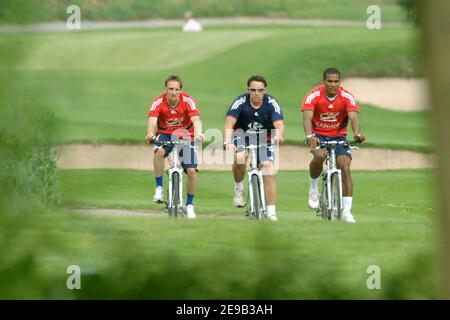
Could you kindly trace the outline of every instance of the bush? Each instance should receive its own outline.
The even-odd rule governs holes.
[[[0,51],[2,55],[2,68],[0,68],[0,117],[1,121],[0,132],[0,192],[1,196],[0,212],[26,211],[31,208],[52,206],[58,203],[57,185],[54,173],[55,159],[51,149],[50,136],[52,117],[45,109],[45,97],[33,90],[33,83],[27,78],[26,73],[14,67],[25,57],[25,41],[22,34],[3,36],[0,40]],[[16,2],[2,2],[2,8],[9,14],[2,18],[21,17],[20,12],[27,12],[28,5],[21,7]],[[28,49],[30,44],[26,43]]]

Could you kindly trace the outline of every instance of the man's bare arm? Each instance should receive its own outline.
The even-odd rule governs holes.
[[[351,124],[354,135],[354,140],[360,142],[364,142],[366,138],[365,135],[360,133],[360,128],[359,113],[354,111],[350,111],[352,112],[348,112],[348,116]]]
[[[227,116],[225,122],[224,141],[225,143],[229,143],[233,142],[231,140],[233,132],[234,126],[236,124],[237,120],[236,118],[231,116]]]
[[[273,123],[273,124],[275,128],[277,131],[277,136],[276,138],[278,139],[279,143],[283,143],[284,141],[284,133],[285,129],[284,122],[283,120],[279,120]]]
[[[157,123],[158,119],[157,117],[148,117],[148,121],[147,130],[146,140],[149,142],[155,139],[156,136],[155,135],[157,127]]]
[[[310,110],[307,110],[303,111],[303,124],[305,135],[308,136],[312,134],[313,132],[313,126],[312,121],[314,113],[315,112]]]
[[[203,142],[205,141],[202,129],[202,122],[199,116],[191,116],[190,119],[194,126],[194,138]]]

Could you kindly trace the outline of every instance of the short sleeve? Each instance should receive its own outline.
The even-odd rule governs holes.
[[[309,92],[304,99],[302,104],[301,107],[301,111],[307,111],[307,110],[311,111],[315,111],[316,106],[315,99],[315,98],[320,96],[320,91],[318,90],[314,90],[310,92]]]
[[[268,100],[268,102],[271,107],[271,118],[272,122],[273,122],[285,119],[284,118],[281,107],[277,101],[277,100],[271,97],[269,97]]]
[[[192,97],[188,96],[184,96],[183,98],[185,103],[185,108],[186,106],[187,112],[189,117],[196,116],[200,115],[200,113],[197,106],[197,102]]]
[[[149,118],[150,117],[159,117],[161,107],[163,100],[163,98],[158,98],[154,100],[150,106],[150,107],[147,114]]]
[[[241,96],[236,99],[233,102],[229,108],[226,115],[229,116],[231,116],[235,118],[238,118],[242,109],[242,107],[246,101],[246,97],[245,96]]]
[[[346,104],[346,108],[347,112],[353,112],[351,111],[359,112],[359,106],[358,106],[354,97],[352,94],[346,91],[342,90],[341,94]]]

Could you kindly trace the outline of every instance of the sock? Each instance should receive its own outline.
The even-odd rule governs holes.
[[[156,187],[161,187],[162,189],[163,185],[163,176],[158,176],[160,177],[155,177],[156,183]]]
[[[235,182],[235,190],[238,191],[243,191],[244,189],[244,180],[240,181],[242,182]]]
[[[187,197],[186,206],[191,205],[193,205],[193,200],[194,196],[193,194],[189,194],[188,192]]]
[[[310,192],[316,192],[320,191],[318,189],[319,178],[315,178],[315,179],[311,177],[310,178]]]
[[[344,213],[347,213],[351,211],[352,203],[352,197],[345,197],[341,198],[343,199],[343,209]]]
[[[267,215],[270,216],[276,215],[275,205],[267,205]]]

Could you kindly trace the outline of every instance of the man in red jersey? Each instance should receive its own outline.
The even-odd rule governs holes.
[[[314,157],[310,164],[310,187],[308,201],[309,207],[313,209],[317,209],[319,205],[319,197],[318,182],[326,156],[326,149],[316,149],[319,141],[328,140],[346,140],[348,122],[350,121],[353,131],[355,141],[362,142],[365,140],[365,136],[360,133],[359,114],[359,108],[352,94],[340,86],[341,80],[341,75],[339,70],[335,68],[327,68],[323,74],[323,84],[317,87],[306,95],[301,108],[303,115],[303,121],[304,129],[310,150]],[[351,149],[347,146],[338,145],[336,149],[336,166],[342,170],[343,186],[343,219],[348,222],[354,223],[356,222],[351,212],[353,188],[350,168],[351,160]]]
[[[154,161],[153,160],[156,185],[155,193],[153,200],[158,203],[163,203],[163,186],[164,158],[168,156],[173,147],[163,146],[157,141],[168,141],[181,139],[193,141],[194,138],[203,141],[204,137],[202,133],[201,122],[198,108],[195,100],[186,93],[182,92],[183,83],[180,77],[171,74],[165,81],[165,92],[156,98],[152,103],[148,111],[148,126],[146,140],[150,143],[156,140],[155,146]],[[180,152],[181,163],[188,176],[187,189],[186,214],[188,218],[192,219],[196,217],[193,204],[193,200],[197,184],[198,176],[196,151],[192,148],[183,148]]]

